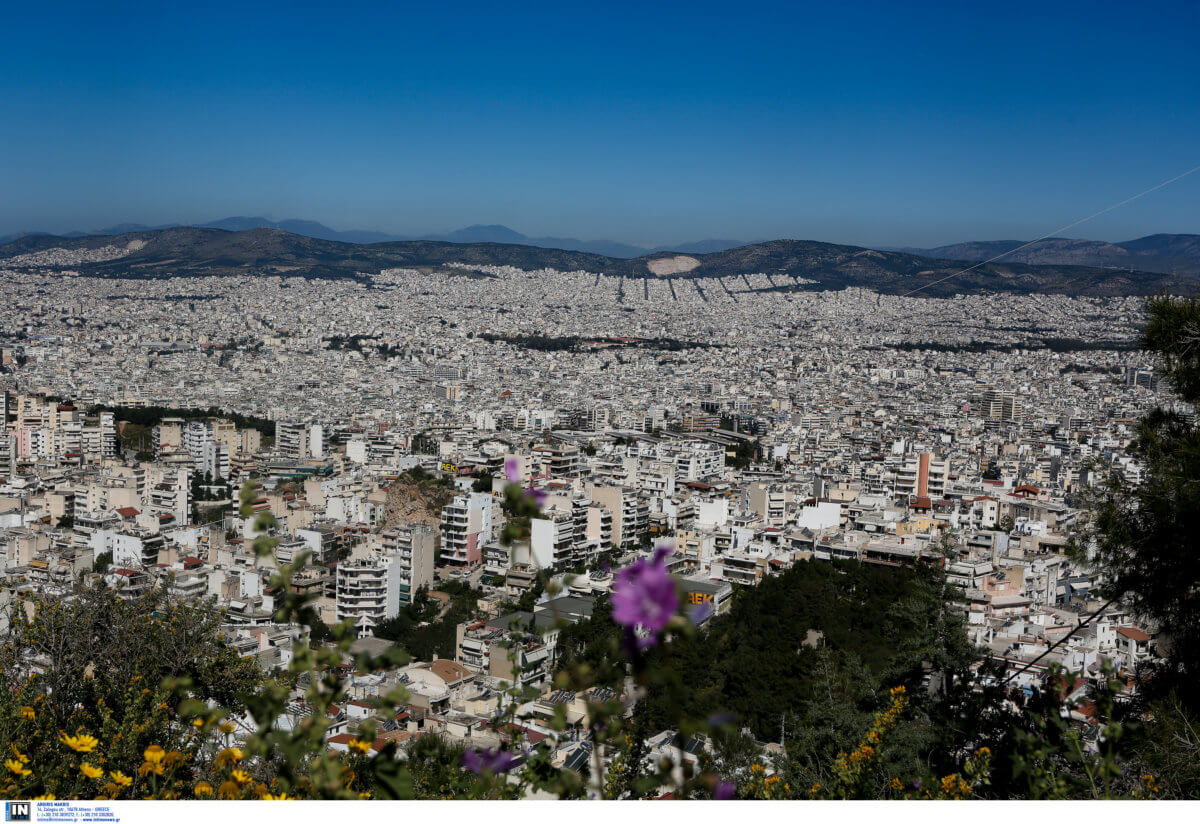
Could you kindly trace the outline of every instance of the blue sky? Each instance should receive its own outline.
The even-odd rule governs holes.
[[[792,237],[878,245],[931,245],[969,239],[1026,238],[1045,233],[1200,164],[1200,2],[1076,3],[633,3],[218,4],[30,3],[7,11],[0,40],[0,231],[95,229],[118,222],[201,222],[231,215],[316,219],[332,226],[416,234],[498,222],[532,235],[566,235],[651,244],[715,237],[749,239]],[[1154,232],[1200,232],[1200,173],[1068,233],[1118,241]]]

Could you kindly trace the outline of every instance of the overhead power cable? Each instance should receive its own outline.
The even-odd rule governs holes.
[[[1200,170],[1200,164],[1154,186],[1096,212],[1000,254],[901,294],[900,297],[907,297],[943,282],[967,273],[1052,237],[1134,201],[1157,190],[1176,182]]]
[[[1041,654],[1006,676],[1000,684],[1007,684],[1018,675],[1026,671],[1088,624],[1102,613],[1118,599],[1114,599],[1108,601],[1045,650]]]

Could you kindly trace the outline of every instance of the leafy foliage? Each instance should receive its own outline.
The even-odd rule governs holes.
[[[1094,504],[1096,514],[1089,537],[1093,544],[1092,561],[1106,573],[1105,592],[1157,623],[1161,631],[1160,652],[1166,659],[1148,684],[1148,694],[1161,696],[1173,691],[1193,714],[1200,711],[1200,692],[1194,688],[1200,676],[1200,600],[1195,596],[1200,585],[1200,555],[1195,550],[1195,536],[1200,528],[1200,431],[1194,416],[1172,409],[1154,409],[1139,424],[1132,452],[1144,465],[1144,482],[1131,490],[1112,477]],[[1200,300],[1161,297],[1147,301],[1148,323],[1142,338],[1145,348],[1156,354],[1166,379],[1183,401],[1195,408],[1200,401]]]
[[[452,597],[444,615],[439,615],[442,605],[420,590],[413,603],[403,608],[396,617],[380,623],[374,632],[376,636],[393,642],[416,659],[427,661],[434,657],[453,658],[455,653],[457,625],[474,616],[477,600],[483,594],[459,582],[445,581],[440,588]]]

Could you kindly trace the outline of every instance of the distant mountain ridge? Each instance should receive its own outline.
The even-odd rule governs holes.
[[[449,262],[479,265],[507,265],[529,270],[585,271],[621,278],[722,278],[761,273],[768,275],[769,291],[820,291],[858,287],[901,296],[916,291],[929,297],[1001,292],[1107,296],[1152,294],[1161,290],[1189,294],[1200,288],[1200,280],[1136,271],[996,262],[963,273],[961,262],[805,240],[777,240],[706,253],[655,253],[632,259],[568,250],[498,242],[459,243],[437,240],[396,241],[365,244],[320,239],[267,228],[233,231],[209,228],[175,227],[109,236],[95,235],[71,238],[42,235],[25,236],[0,246],[0,268],[39,270],[69,268],[96,277],[147,278],[178,276],[274,275],[289,277],[369,279],[385,268],[425,268],[433,275]],[[56,249],[79,252],[103,250],[101,255],[76,254],[67,264],[54,263],[54,256],[21,256]]]
[[[95,236],[107,236],[175,228],[190,225],[196,228],[210,228],[236,232],[257,229],[275,229],[316,239],[362,244],[398,241],[426,240],[459,243],[502,243],[585,252],[620,258],[634,258],[656,252],[708,253],[744,245],[744,241],[708,239],[671,246],[643,247],[605,239],[587,241],[574,238],[552,237],[530,237],[503,225],[473,225],[447,233],[416,236],[399,235],[369,230],[336,230],[315,221],[295,219],[276,221],[263,217],[234,216],[201,224],[167,224],[152,226],[142,224],[124,223],[92,232],[73,231],[57,236],[72,238]],[[24,232],[0,237],[1,244],[33,235],[48,234],[39,232]]]
[[[1047,238],[1020,249],[1026,241],[1012,240],[969,242],[929,248],[906,247],[889,250],[936,258],[974,262],[988,260],[1003,254],[1003,260],[1038,265],[1074,265],[1147,271],[1187,277],[1200,277],[1200,234],[1156,234],[1133,240],[1116,243],[1080,239]]]

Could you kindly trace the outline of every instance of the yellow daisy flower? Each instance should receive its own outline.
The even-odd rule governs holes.
[[[32,770],[28,769],[21,761],[14,759],[6,759],[4,763],[5,767],[11,772],[20,777],[25,777],[32,774]]]
[[[85,733],[79,733],[73,736],[69,736],[60,731],[59,738],[60,742],[66,745],[77,752],[86,753],[90,753],[98,746],[99,742],[95,737]]]
[[[219,752],[215,759],[215,763],[218,769],[222,769],[230,764],[240,762],[243,757],[242,751],[238,748],[226,748]]]

